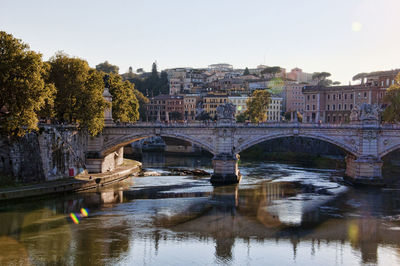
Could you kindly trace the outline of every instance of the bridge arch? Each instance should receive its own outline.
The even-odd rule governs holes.
[[[175,134],[161,133],[159,134],[133,134],[120,136],[112,139],[104,144],[104,146],[101,152],[102,155],[106,155],[118,149],[119,148],[139,140],[151,137],[159,136],[162,137],[168,137],[183,140],[199,146],[205,150],[215,155],[216,153],[214,147],[210,144],[204,142],[200,140],[184,134]]]
[[[332,138],[323,135],[309,134],[281,134],[275,133],[277,134],[274,134],[252,138],[238,145],[235,149],[235,153],[239,153],[253,146],[266,141],[282,138],[291,137],[300,137],[320,140],[334,145],[338,147],[348,153],[356,157],[357,157],[357,150],[352,149],[348,144],[342,142]]]
[[[379,158],[382,158],[392,152],[397,151],[395,150],[400,150],[400,143],[396,143],[398,144],[395,144],[391,146],[379,153]]]

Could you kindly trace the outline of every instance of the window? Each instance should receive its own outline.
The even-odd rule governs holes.
[[[336,96],[337,95],[333,94],[333,100],[335,100]]]
[[[335,110],[335,104],[332,105],[332,110]]]
[[[341,110],[341,104],[338,104],[338,110]]]
[[[333,121],[335,124],[336,120],[336,116],[333,116]]]
[[[312,95],[312,98],[315,99],[315,95]]]
[[[327,116],[327,122],[330,122],[330,116]]]
[[[344,94],[344,98],[346,101],[347,97],[347,94]]]
[[[341,118],[343,117],[339,116],[338,119],[339,122],[341,122]]]
[[[313,110],[315,110],[315,105],[313,105]]]
[[[307,96],[307,100],[310,100],[310,96],[308,94]]]
[[[353,99],[353,94],[350,94],[350,99]]]
[[[364,97],[366,100],[367,96],[367,92],[364,92]]]
[[[390,80],[388,78],[386,81],[386,85],[389,86],[390,82]]]
[[[327,97],[328,101],[330,99],[330,95],[328,93]]]
[[[353,105],[351,103],[350,105],[350,110],[354,109],[353,108]]]
[[[348,109],[347,108],[347,105],[345,103],[344,105],[344,110]]]
[[[309,105],[307,105],[307,110],[310,110]]]
[[[341,98],[341,94],[338,94],[339,101]]]
[[[329,103],[327,106],[327,110],[331,109],[330,108]]]

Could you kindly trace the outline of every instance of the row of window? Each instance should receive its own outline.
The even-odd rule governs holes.
[[[340,104],[337,105],[338,109],[338,110],[342,110],[342,105]],[[334,104],[332,104],[332,110],[335,110],[336,109],[336,105]],[[344,104],[343,107],[344,107],[343,110],[347,110],[347,104]],[[353,104],[350,104],[349,107],[350,107],[349,110],[352,110],[353,108]],[[327,110],[330,110],[330,106],[328,103],[327,108]]]

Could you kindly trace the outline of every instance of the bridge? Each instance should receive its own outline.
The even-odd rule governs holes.
[[[214,171],[210,181],[214,184],[227,184],[238,183],[241,177],[238,166],[239,153],[256,144],[269,140],[287,137],[302,137],[320,140],[333,144],[346,152],[346,168],[345,175],[352,182],[356,184],[383,185],[382,172],[382,158],[387,154],[400,148],[400,127],[396,125],[381,125],[379,119],[379,114],[374,106],[365,104],[360,108],[353,110],[351,123],[339,125],[329,124],[306,124],[297,122],[287,123],[271,123],[251,124],[235,123],[234,107],[228,104],[220,106],[217,121],[212,123],[172,124],[164,124],[160,122],[150,123],[140,123],[125,125],[118,125],[111,122],[111,112],[106,113],[106,126],[101,134],[95,137],[89,137],[88,141],[86,165],[89,172],[106,172],[123,163],[123,147],[128,144],[141,139],[154,136],[169,137],[187,141],[199,146],[213,154],[212,164]]]

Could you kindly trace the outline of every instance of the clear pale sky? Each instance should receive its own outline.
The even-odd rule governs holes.
[[[70,55],[86,59],[92,67],[106,60],[120,67],[120,73],[126,72],[131,65],[135,69],[142,67],[146,70],[150,70],[152,62],[156,60],[160,69],[185,66],[204,67],[210,64],[224,62],[232,64],[235,68],[254,68],[259,64],[278,65],[288,70],[297,66],[307,72],[326,71],[332,73],[332,79],[347,84],[355,73],[400,68],[400,0],[248,0],[244,1],[228,0],[214,0],[192,1],[188,0],[118,1],[100,1],[10,0],[0,0],[0,29],[12,34],[30,45],[31,49],[41,52],[46,60],[57,51],[62,50]]]

